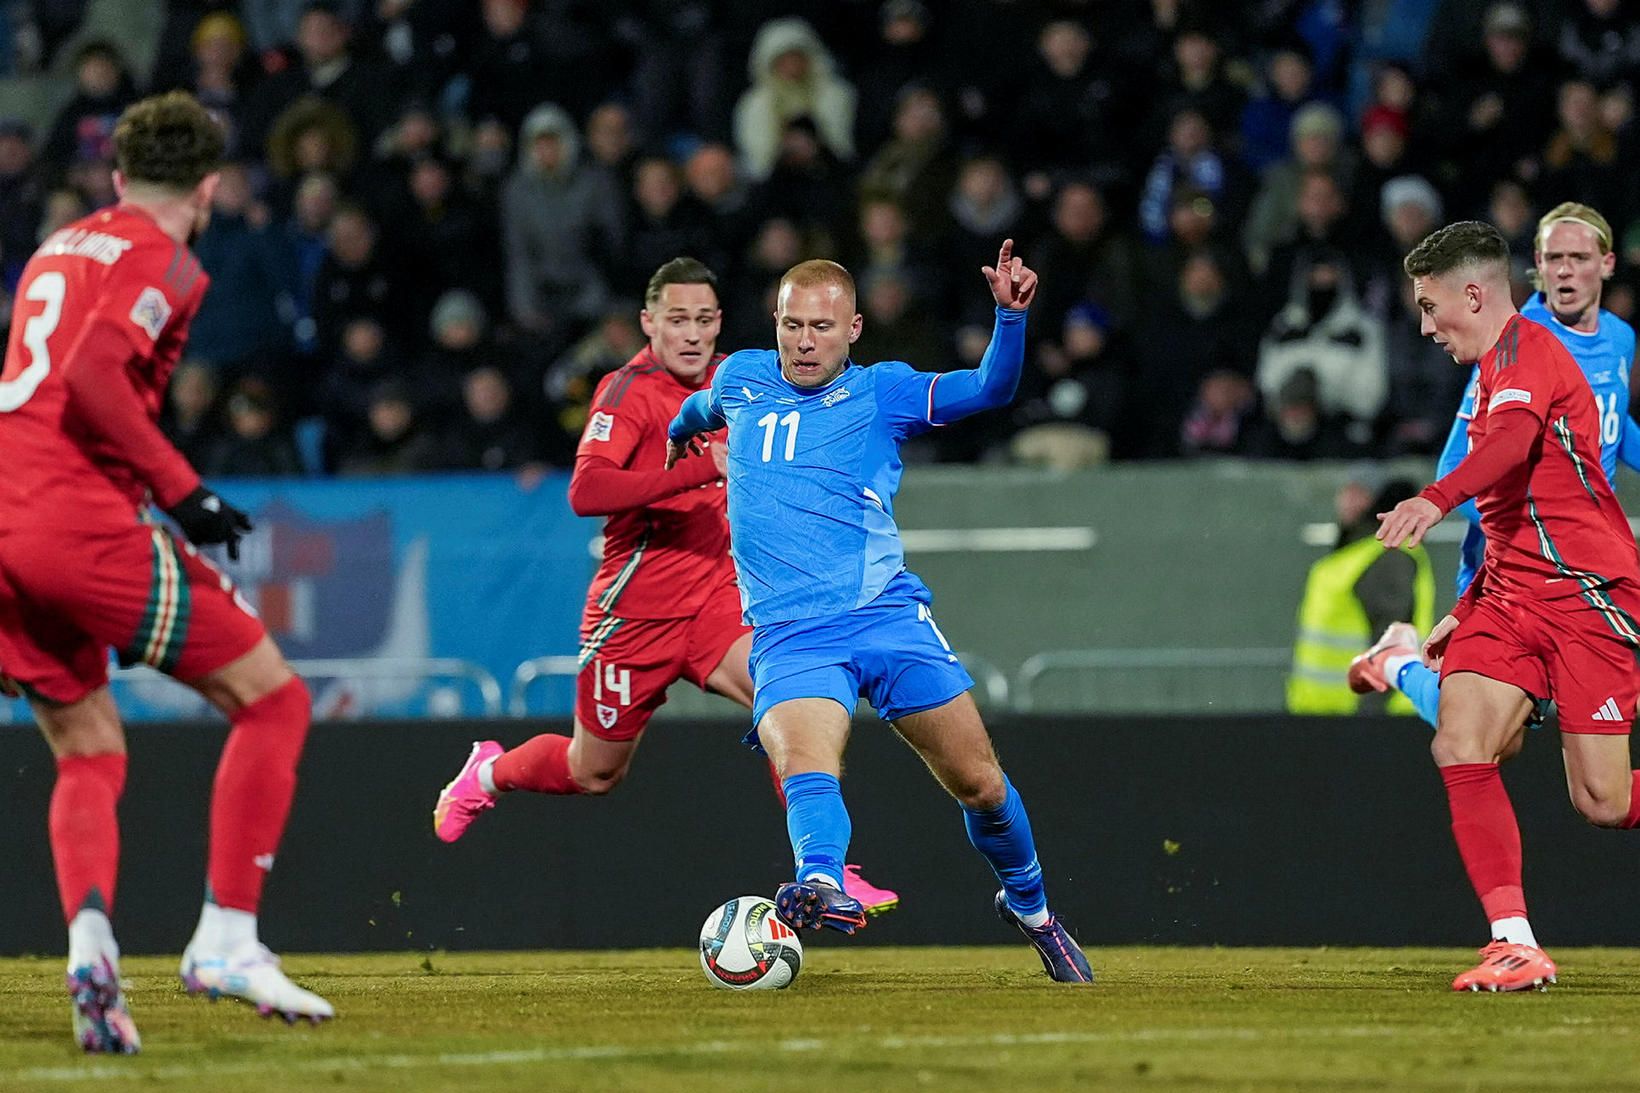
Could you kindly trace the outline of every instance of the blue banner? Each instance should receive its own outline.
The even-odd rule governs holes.
[[[311,680],[320,716],[469,714],[483,711],[484,690],[457,671],[420,677],[410,662],[449,657],[478,667],[497,681],[505,701],[519,664],[540,656],[574,656],[585,589],[596,568],[600,522],[575,516],[567,504],[567,476],[557,473],[528,486],[507,475],[472,475],[364,480],[253,480],[212,482],[224,497],[252,514],[256,527],[231,563],[219,549],[208,553],[233,580],[289,659],[371,661],[403,665],[400,675],[345,671]],[[118,678],[114,691],[127,718],[174,718],[205,712],[193,692],[141,669]],[[570,712],[574,688],[567,677],[550,677],[529,689],[529,712],[560,715]],[[9,711],[13,720],[27,720],[27,709],[19,702]]]

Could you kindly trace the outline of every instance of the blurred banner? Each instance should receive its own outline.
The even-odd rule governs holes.
[[[506,689],[521,661],[544,655],[574,655],[583,593],[596,563],[598,522],[575,517],[566,500],[567,475],[550,475],[527,488],[506,475],[462,475],[411,479],[230,481],[212,483],[225,497],[251,513],[257,527],[231,563],[219,549],[209,555],[239,586],[285,654],[294,660],[369,661],[401,666],[399,674],[349,673],[345,664],[333,666],[335,677],[311,677],[319,717],[346,718],[363,714],[450,716],[483,708],[479,668]],[[133,719],[171,719],[202,714],[205,706],[192,692],[143,669],[122,675],[114,684],[123,715]],[[530,689],[531,709],[568,714],[572,693],[567,679],[547,679]],[[437,658],[466,662],[462,670],[422,673],[414,664]],[[8,702],[10,720],[28,721],[26,706]]]

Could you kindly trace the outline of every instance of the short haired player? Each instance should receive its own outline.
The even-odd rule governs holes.
[[[289,981],[257,936],[257,907],[287,818],[311,713],[308,693],[229,580],[195,551],[195,544],[226,544],[232,557],[251,522],[210,490],[155,425],[165,388],[209,282],[188,246],[208,220],[224,140],[217,124],[193,97],[177,91],[138,102],[124,112],[114,132],[118,202],[49,235],[22,270],[0,384],[0,447],[6,454],[0,481],[0,672],[8,689],[25,694],[57,763],[48,830],[69,938],[68,982],[76,1040],[88,1051],[131,1053],[140,1045],[119,980],[119,952],[111,926],[119,849],[117,806],[127,771],[125,733],[108,687],[107,658],[111,646],[126,664],[145,663],[193,687],[232,724],[212,788],[205,905],[179,970],[189,993],[235,996],[287,1019],[331,1017],[331,1005]],[[147,518],[150,503],[170,513],[188,538],[184,543]]]
[[[436,835],[453,842],[504,793],[517,789],[557,795],[606,794],[623,780],[652,714],[665,702],[667,689],[680,678],[751,708],[753,690],[747,661],[752,635],[741,619],[741,599],[730,554],[723,479],[728,457],[721,437],[706,442],[712,456],[675,469],[663,467],[667,425],[688,395],[707,386],[722,357],[715,352],[722,319],[714,274],[695,258],[677,258],[659,267],[648,284],[640,320],[649,345],[598,384],[568,494],[577,514],[605,517],[603,560],[588,592],[583,618],[573,737],[545,732],[508,751],[495,741],[477,741],[461,771],[440,793],[433,816]],[[897,894],[871,885],[852,864],[844,877],[851,891],[874,915],[895,907]]]
[[[1564,202],[1539,219],[1534,250],[1534,278],[1537,288],[1520,313],[1554,333],[1582,369],[1597,403],[1601,425],[1601,464],[1608,481],[1614,483],[1618,461],[1640,470],[1640,427],[1627,412],[1636,333],[1627,322],[1601,307],[1602,285],[1616,270],[1611,226],[1598,211],[1582,203]],[[1421,639],[1410,624],[1400,621],[1389,626],[1379,640],[1350,665],[1349,683],[1359,694],[1394,687],[1408,696],[1425,722],[1436,725],[1440,691],[1438,674],[1423,664],[1417,652]],[[1477,371],[1473,375],[1438,463],[1437,478],[1453,470],[1469,451],[1468,423],[1472,418]],[[1460,597],[1475,577],[1486,545],[1473,501],[1458,509],[1470,521],[1460,554],[1457,591]]]
[[[1456,844],[1492,930],[1478,965],[1452,981],[1457,990],[1519,990],[1553,983],[1557,967],[1538,944],[1526,913],[1519,829],[1497,765],[1517,749],[1535,703],[1552,699],[1559,709],[1563,756],[1573,805],[1592,824],[1626,829],[1640,824],[1639,775],[1631,769],[1628,735],[1640,694],[1640,556],[1601,463],[1601,419],[1584,373],[1552,332],[1516,313],[1510,293],[1508,244],[1492,225],[1472,221],[1448,225],[1425,239],[1404,260],[1423,316],[1421,329],[1460,363],[1479,362],[1468,454],[1453,471],[1382,517],[1378,537],[1389,548],[1420,542],[1428,530],[1464,501],[1477,500],[1486,546],[1484,560],[1463,597],[1423,644],[1426,661],[1441,672],[1442,690],[1432,753],[1446,786]]]
[[[917,752],[959,804],[970,839],[1002,882],[994,904],[1004,919],[1022,929],[1054,980],[1091,982],[1087,959],[1048,907],[1028,817],[1020,796],[1002,772],[969,691],[972,683],[933,620],[928,588],[906,569],[892,508],[901,473],[899,444],[911,435],[1011,401],[1022,369],[1026,312],[1036,292],[1038,276],[1012,255],[1011,239],[984,273],[997,306],[993,336],[978,369],[928,374],[899,361],[861,367],[849,358],[862,329],[853,279],[843,267],[828,261],[802,262],[783,275],[774,316],[777,349],[736,352],[721,364],[709,388],[689,396],[669,428],[668,466],[689,452],[694,437],[728,427],[728,504],[732,549],[753,640],[750,662],[755,692],[751,741],[761,741],[783,778],[796,877],[776,893],[777,913],[795,928],[829,927],[851,933],[866,923],[863,908],[842,887],[850,824],[838,780],[854,707],[862,694]]]

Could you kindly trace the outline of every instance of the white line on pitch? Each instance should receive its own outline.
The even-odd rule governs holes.
[[[254,1061],[144,1068],[139,1061],[28,1069],[0,1075],[0,1081],[71,1082],[94,1080],[150,1081],[266,1073],[273,1069],[308,1071],[406,1070],[427,1067],[486,1067],[584,1060],[630,1060],[776,1052],[809,1054],[821,1050],[872,1049],[885,1052],[958,1047],[1000,1047],[1065,1044],[1240,1041],[1245,1042],[1344,1039],[1377,1039],[1446,1031],[1403,1026],[1372,1025],[1323,1028],[1160,1028],[1106,1031],[1068,1031],[980,1036],[890,1036],[855,1039],[790,1039],[771,1043],[757,1039],[684,1043],[672,1046],[606,1045],[460,1053],[353,1055],[283,1060],[264,1057]],[[1562,1025],[1517,1030],[1513,1035],[1558,1035],[1598,1033],[1598,1028],[1573,1029]]]

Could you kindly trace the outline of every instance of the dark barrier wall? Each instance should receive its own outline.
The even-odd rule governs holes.
[[[993,725],[1001,757],[1030,807],[1055,907],[1088,943],[1267,944],[1479,944],[1485,928],[1450,841],[1444,796],[1427,754],[1428,730],[1412,720],[1040,720],[1006,720]],[[772,891],[791,869],[783,822],[761,760],[737,745],[738,723],[674,723],[656,727],[625,784],[607,799],[508,798],[454,847],[435,841],[428,820],[435,796],[477,737],[516,743],[531,731],[524,722],[318,725],[302,766],[303,783],[263,911],[264,937],[278,950],[690,946],[705,914],[729,895]],[[1014,939],[989,910],[994,881],[966,841],[958,811],[884,725],[864,721],[854,734],[845,784],[856,833],[850,857],[903,895],[902,909],[871,924],[859,943],[1006,943]],[[131,772],[121,814],[126,837],[115,921],[127,952],[178,952],[190,933],[202,888],[206,796],[222,728],[166,725],[135,728]],[[1640,834],[1589,829],[1569,808],[1555,737],[1539,730],[1506,775],[1523,824],[1533,925],[1548,945],[1640,942]],[[45,834],[52,765],[40,739],[22,730],[0,733],[0,953],[64,951]]]

